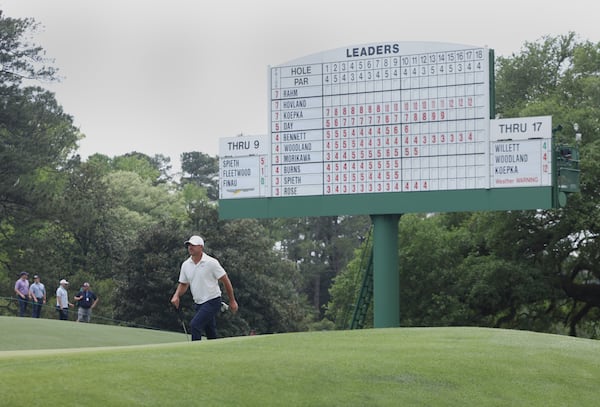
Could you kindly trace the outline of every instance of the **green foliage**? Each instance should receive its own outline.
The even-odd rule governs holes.
[[[92,164],[73,160],[63,172],[62,185],[57,187],[61,192],[53,196],[52,202],[54,209],[54,226],[60,234],[66,237],[53,244],[51,240],[47,241],[46,245],[53,250],[68,249],[69,267],[64,263],[62,273],[69,277],[80,271],[91,272],[95,274],[96,278],[107,278],[112,275],[113,267],[113,251],[111,245],[112,232],[109,222],[110,208],[115,204],[109,195],[107,185],[103,178],[103,171]],[[49,256],[53,261],[60,260],[64,261],[61,256]]]
[[[293,263],[281,260],[273,250],[274,242],[268,238],[262,227],[254,220],[240,220],[225,223],[221,232],[215,242],[215,253],[218,253],[236,287],[238,303],[246,305],[240,314],[248,323],[249,327],[259,333],[289,332],[304,330],[311,313],[305,298],[299,293],[301,280],[298,268]]]
[[[56,211],[53,207],[54,197],[61,192],[61,169],[68,165],[69,158],[75,149],[80,135],[69,115],[65,114],[51,93],[39,87],[24,87],[23,78],[43,80],[53,80],[56,70],[47,66],[41,48],[30,44],[26,38],[27,33],[37,27],[33,19],[17,19],[5,18],[0,11],[0,233],[0,271],[4,272],[3,279],[12,280],[18,269],[33,272],[53,270],[53,259],[44,258],[36,243],[45,243],[45,233],[55,229]],[[2,293],[13,292],[9,285],[2,285]]]
[[[460,287],[456,281],[456,267],[468,253],[471,245],[469,234],[462,228],[444,228],[443,216],[433,216],[405,215],[400,219],[399,234],[400,282],[400,303],[402,326],[426,326],[467,324],[468,318],[462,304],[456,299],[460,297]]]
[[[308,330],[311,331],[328,331],[333,330],[336,328],[335,323],[325,318],[323,319],[309,324]]]
[[[518,237],[526,245],[530,245],[529,254],[536,257],[536,267],[542,273],[542,279],[549,287],[546,314],[555,321],[566,321],[571,334],[576,334],[577,325],[587,332],[597,332],[593,321],[600,305],[600,271],[597,266],[600,250],[597,241],[600,214],[598,180],[600,173],[599,149],[600,123],[600,44],[578,41],[573,33],[564,36],[544,38],[540,43],[528,44],[522,54],[500,64],[497,85],[497,94],[503,94],[497,105],[506,117],[541,113],[553,116],[554,127],[561,123],[562,131],[555,133],[555,143],[574,144],[575,131],[584,135],[580,144],[581,194],[570,195],[568,205],[564,209],[538,215],[530,214],[521,218],[528,220],[523,228],[520,223],[511,223],[506,226],[515,230],[512,237]],[[525,81],[513,83],[508,79],[516,75],[527,75],[537,69],[545,73]],[[516,97],[516,91],[507,91],[511,86],[515,89],[520,88],[530,96],[526,100]]]
[[[338,275],[333,279],[332,284],[329,290],[330,295],[330,299],[326,309],[325,316],[334,321],[336,329],[347,329],[351,324],[356,305],[367,264],[371,246],[365,243],[361,248],[355,250],[354,257]],[[370,316],[366,322],[365,327],[373,327],[372,304],[370,305]]]
[[[154,185],[172,180],[169,174],[171,168],[170,164],[170,158],[159,155],[152,157],[137,152],[133,152],[124,155],[111,158],[102,154],[94,154],[87,158],[87,164],[93,167],[100,174],[106,175],[110,172],[121,171],[134,173],[143,179],[150,182]]]
[[[138,236],[130,245],[127,257],[116,279],[119,302],[115,304],[115,314],[117,319],[132,322],[138,325],[163,329],[180,330],[181,325],[170,303],[170,299],[177,283],[179,266],[185,257],[186,251],[181,238],[183,234],[178,225],[169,222],[161,224],[155,224],[139,230]],[[191,305],[189,300],[181,305],[189,309]]]
[[[543,302],[546,298],[545,286],[541,283],[539,270],[532,267],[528,268],[521,262],[507,260],[491,256],[468,256],[457,269],[457,284],[461,289],[460,295],[456,300],[461,299],[468,308],[463,310],[465,323],[472,325],[517,328],[534,330],[542,328],[536,322],[536,315],[532,315],[538,301]]]
[[[522,110],[532,103],[559,95],[558,86],[570,61],[576,41],[574,32],[569,34],[557,37],[546,36],[536,43],[526,42],[520,54],[514,54],[508,58],[497,58],[496,63],[496,110],[504,117],[521,117]],[[545,111],[546,115],[551,113]]]
[[[144,218],[150,221],[156,219],[164,219],[169,217],[180,218],[183,216],[183,206],[179,196],[172,194],[172,187],[166,184],[153,185],[152,180],[144,178],[135,172],[121,171],[117,170],[108,174],[104,179],[107,185],[108,192],[112,197],[117,207],[121,207],[125,212],[134,213],[136,214],[131,216],[139,217],[143,227]]]
[[[0,10],[0,84],[11,86],[21,84],[24,79],[54,80],[57,70],[52,66],[47,63],[51,62],[45,58],[43,49],[39,46],[33,44],[28,41],[28,34],[36,30],[39,26],[33,18],[17,19],[4,16],[2,10]]]
[[[127,154],[127,155],[116,157],[113,161],[114,170],[135,173],[143,179],[153,181],[157,179],[160,173],[156,168],[152,166],[150,162],[140,155],[132,154]]]
[[[219,165],[217,157],[212,157],[207,154],[199,152],[187,152],[181,154],[182,169],[184,174],[181,179],[181,183],[185,185],[190,183],[205,188],[208,196],[210,200],[216,201],[219,197],[218,180]]]
[[[36,203],[45,198],[42,178],[46,172],[53,171],[60,167],[75,148],[79,135],[69,115],[65,114],[56,101],[53,94],[39,87],[26,87],[20,86],[24,78],[43,80],[53,80],[56,70],[46,65],[41,47],[29,43],[25,37],[28,32],[35,29],[37,25],[32,19],[18,19],[6,18],[0,10],[0,220],[12,217],[15,211],[35,211]]]
[[[46,178],[54,176],[53,172],[65,164],[69,153],[74,149],[79,135],[72,123],[71,117],[63,113],[52,94],[39,88],[7,88],[0,86],[0,175],[0,215],[4,218],[12,216],[18,211],[32,211],[46,199],[49,192],[45,184]]]
[[[142,179],[147,180],[153,183],[164,182],[168,177],[169,163],[171,159],[163,157],[162,155],[151,158],[141,153],[133,152],[135,153],[129,153],[122,156],[115,157],[112,163],[113,170],[131,172],[138,174]]]
[[[315,312],[322,316],[325,311],[325,305],[330,301],[329,291],[332,280],[337,276],[352,257],[354,249],[360,246],[366,237],[370,227],[369,217],[363,216],[346,217],[341,215],[332,217],[298,218],[287,219],[275,222],[274,226],[280,228],[285,232],[281,237],[282,251],[286,257],[297,264],[303,279],[303,292],[311,299]],[[274,232],[275,235],[282,232]]]
[[[182,186],[181,191],[185,209],[186,220],[190,225],[192,229],[201,230],[202,216],[204,212],[203,208],[207,207],[211,207],[208,203],[208,196],[205,188],[191,183],[187,183]]]
[[[555,261],[548,253],[547,248],[554,235],[547,224],[556,224],[550,213],[520,212],[504,213],[441,214],[433,216],[405,215],[401,218],[399,235],[400,281],[400,313],[402,326],[425,326],[472,325],[536,330],[548,332],[566,333],[557,323],[567,317]],[[335,280],[331,290],[332,299],[329,304],[327,315],[334,320],[338,328],[347,327],[358,293],[364,267],[359,266],[363,252],[357,252],[354,259]],[[567,251],[558,257],[559,262],[571,253]],[[596,328],[586,328],[587,333],[596,332]],[[558,255],[558,241],[552,253]]]

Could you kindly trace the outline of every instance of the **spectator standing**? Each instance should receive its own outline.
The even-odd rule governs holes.
[[[40,282],[40,278],[37,274],[33,276],[34,281],[31,285],[29,291],[29,296],[32,302],[32,318],[40,318],[41,314],[42,306],[46,304],[46,290],[44,284]]]
[[[18,280],[16,281],[14,289],[17,296],[19,311],[19,317],[24,317],[26,312],[27,306],[29,299],[29,286],[28,273],[24,271],[21,272]]]
[[[77,322],[90,322],[92,310],[96,305],[98,301],[97,296],[90,289],[90,284],[86,281],[79,292],[74,298],[78,303],[78,317]]]
[[[67,280],[62,279],[59,284],[60,284],[56,291],[56,308],[59,314],[59,320],[68,320],[68,311],[69,307],[73,307],[74,305],[68,301],[68,293],[67,289],[69,284]]]

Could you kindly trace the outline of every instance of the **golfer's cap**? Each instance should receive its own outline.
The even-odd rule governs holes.
[[[28,275],[28,273],[24,271],[23,270],[20,274],[20,276],[26,275],[27,277]]]
[[[67,280],[63,279],[59,281],[61,282],[60,283],[61,285],[65,284],[69,284],[69,282]]]
[[[193,236],[192,236],[184,243],[187,247],[189,245],[200,246],[204,246],[204,241],[202,237],[195,235]]]
[[[82,285],[85,287],[89,287],[91,285],[87,282],[86,282]]]
[[[37,275],[34,275],[33,278],[36,279],[41,278]]]

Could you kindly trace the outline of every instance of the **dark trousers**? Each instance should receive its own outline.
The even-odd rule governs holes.
[[[25,299],[20,296],[18,296],[19,316],[20,317],[24,317],[27,309],[28,300],[26,297]]]
[[[68,320],[68,308],[62,308],[62,309],[57,306],[57,308],[56,308],[59,314],[59,319],[62,320]]]
[[[40,318],[43,304],[43,298],[38,298],[36,303],[35,300],[32,305],[32,318]]]
[[[201,334],[203,329],[205,331],[207,339],[217,339],[216,322],[216,316],[220,310],[221,304],[221,297],[216,298],[201,304],[195,304],[194,307],[196,314],[192,319],[190,325],[192,337],[192,341],[201,340]]]

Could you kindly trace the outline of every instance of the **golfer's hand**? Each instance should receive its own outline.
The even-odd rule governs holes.
[[[229,302],[229,308],[232,313],[236,313],[239,307],[238,308],[238,303],[234,300]]]
[[[180,301],[179,296],[175,296],[175,294],[171,299],[171,304],[177,309],[179,309]]]

